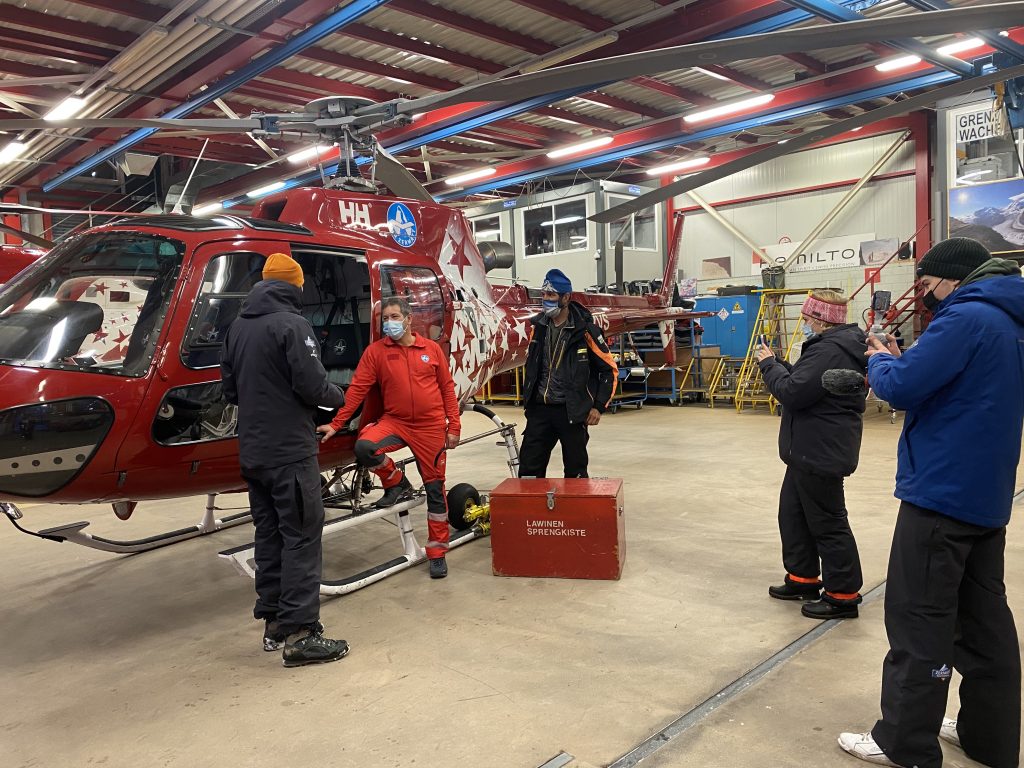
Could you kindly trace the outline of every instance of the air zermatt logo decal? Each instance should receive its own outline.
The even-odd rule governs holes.
[[[387,212],[388,226],[393,239],[402,247],[409,248],[416,242],[418,230],[416,220],[410,209],[402,203],[396,202],[390,205]]]

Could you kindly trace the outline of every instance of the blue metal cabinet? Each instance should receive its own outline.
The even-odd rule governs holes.
[[[744,294],[744,295],[713,297],[701,297],[696,300],[696,310],[716,313],[714,317],[703,318],[701,322],[705,329],[701,341],[702,345],[718,345],[723,356],[740,358],[745,356],[753,333],[760,304],[760,294]]]

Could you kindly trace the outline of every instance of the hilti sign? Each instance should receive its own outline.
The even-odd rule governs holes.
[[[342,200],[338,202],[340,213],[340,220],[342,224],[348,224],[368,228],[372,227],[370,219],[370,206],[366,203],[351,202]]]

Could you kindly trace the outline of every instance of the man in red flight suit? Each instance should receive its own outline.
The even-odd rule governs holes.
[[[445,559],[449,538],[446,496],[444,491],[446,450],[457,447],[461,430],[459,408],[446,356],[436,343],[411,331],[411,307],[404,299],[392,298],[384,301],[382,308],[384,338],[370,345],[363,354],[346,394],[346,401],[330,425],[318,427],[325,441],[347,425],[372,388],[377,385],[383,401],[384,414],[376,421],[361,427],[355,447],[356,459],[380,478],[386,493],[375,505],[379,508],[390,507],[412,496],[412,486],[387,453],[408,446],[412,451],[427,494],[428,540],[426,550],[430,563],[430,578],[444,578],[448,571]]]

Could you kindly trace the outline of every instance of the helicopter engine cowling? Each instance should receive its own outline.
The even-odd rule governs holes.
[[[478,249],[483,260],[486,272],[490,272],[494,269],[507,269],[512,267],[514,263],[514,250],[511,244],[500,241],[484,241],[477,244]]]

